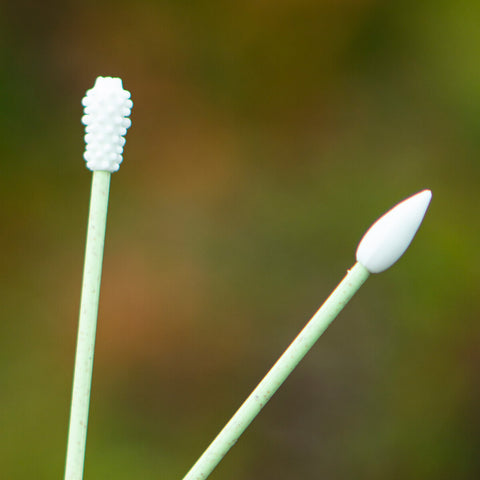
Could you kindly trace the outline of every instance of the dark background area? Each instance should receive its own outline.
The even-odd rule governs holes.
[[[349,268],[359,239],[374,220],[397,202],[423,188],[433,189],[433,201],[418,235],[405,256],[387,272],[372,276],[210,477],[214,480],[474,479],[480,478],[480,304],[479,300],[480,50],[480,2],[472,0],[411,2],[367,0],[320,1],[298,0],[83,2],[21,1],[0,2],[0,163],[1,241],[0,272],[0,475],[1,479],[62,479],[91,173],[84,167],[81,99],[98,76],[120,76],[135,102],[122,165],[112,179],[85,474],[86,479],[180,479]]]

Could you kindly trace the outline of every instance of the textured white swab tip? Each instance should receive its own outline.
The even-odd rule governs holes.
[[[98,77],[93,87],[87,91],[82,101],[85,115],[81,118],[86,130],[85,140],[86,146],[84,156],[87,168],[93,171],[99,170],[113,172],[117,171],[122,160],[123,148],[125,144],[124,136],[131,124],[129,117],[133,103],[130,99],[130,92],[123,89],[121,78],[103,77]]]
[[[356,260],[372,273],[379,273],[391,267],[404,253],[407,249],[421,224],[432,197],[432,191],[424,190],[399,203],[376,221],[365,234],[359,243],[356,254]]]

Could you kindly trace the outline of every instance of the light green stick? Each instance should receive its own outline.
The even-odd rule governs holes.
[[[104,171],[94,171],[92,179],[90,206],[88,224],[80,311],[77,341],[70,420],[67,447],[65,480],[81,480],[83,475],[91,384],[93,365],[97,318],[101,278],[105,234],[109,191],[111,173]]]
[[[187,474],[183,480],[205,480],[273,395],[318,339],[368,277],[369,273],[367,269],[357,262],[283,354],[214,440]]]
[[[82,102],[85,107],[85,114],[81,121],[86,125],[86,150],[84,156],[88,168],[93,171],[81,299],[70,416],[66,455],[65,480],[83,480],[88,418],[93,366],[97,319],[105,235],[111,172],[117,171],[122,160],[123,146],[125,142],[124,136],[131,123],[128,118],[132,105],[129,92],[123,89],[121,79],[106,77],[98,77],[93,88],[88,91]]]
[[[345,277],[270,370],[182,480],[205,480],[218,464],[265,405],[334,319],[365,281],[371,273],[378,273],[388,268],[400,258],[408,247],[422,221],[431,198],[431,191],[425,190],[403,201],[380,218],[365,234],[357,249],[357,263],[350,269]]]

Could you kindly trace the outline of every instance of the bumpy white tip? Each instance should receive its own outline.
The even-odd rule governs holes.
[[[356,259],[361,264],[371,273],[379,273],[389,268],[402,256],[407,249],[421,224],[432,197],[432,191],[424,190],[399,203],[376,221],[364,235],[357,248]]]
[[[121,78],[103,77],[98,77],[95,82],[94,87],[88,90],[82,101],[85,114],[82,118],[82,122],[86,127],[85,141],[86,145],[84,156],[87,168],[93,171],[98,170],[113,172],[117,171],[122,160],[123,149],[125,142],[124,136],[131,124],[129,117],[133,103],[130,99],[130,92],[123,89]]]

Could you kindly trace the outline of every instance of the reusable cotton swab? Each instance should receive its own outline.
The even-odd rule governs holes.
[[[356,257],[357,261],[344,278],[291,344],[202,455],[182,480],[205,480],[245,430],[342,309],[366,280],[370,273],[377,273],[385,270],[395,263],[403,254],[410,244],[422,221],[431,199],[431,191],[424,190],[408,198],[394,207],[373,224],[362,239],[357,249]]]
[[[122,160],[123,147],[125,143],[124,135],[131,124],[129,117],[132,105],[129,92],[123,89],[121,78],[98,77],[93,88],[87,91],[82,103],[86,109],[82,122],[86,127],[85,143],[86,149],[84,156],[88,168],[93,171],[82,288],[73,385],[65,470],[65,480],[81,480],[83,476],[89,407],[101,276],[107,212],[111,172],[117,171]]]

